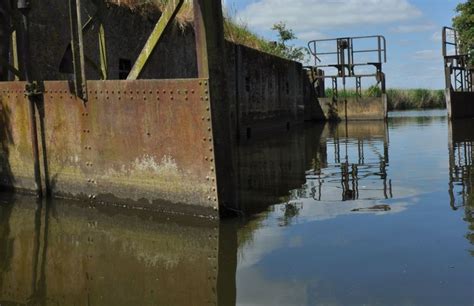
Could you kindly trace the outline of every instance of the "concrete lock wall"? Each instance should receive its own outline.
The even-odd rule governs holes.
[[[292,124],[306,120],[324,120],[320,108],[315,99],[311,85],[300,63],[284,59],[233,43],[226,42],[226,67],[229,97],[236,134],[245,133],[247,128],[256,129]],[[99,50],[99,27],[101,23],[105,33],[108,80],[120,79],[134,63],[154,27],[159,14],[151,14],[146,17],[132,12],[127,8],[114,6],[104,7],[97,7],[89,1],[83,1],[83,20],[100,12],[100,19],[84,33],[84,48],[86,59],[86,75],[89,80],[101,80]],[[72,73],[70,46],[70,36],[67,1],[54,0],[48,7],[33,7],[31,14],[31,45],[33,77],[37,80],[72,80]],[[175,24],[166,32],[150,58],[142,74],[139,79],[195,78],[197,74],[194,31],[191,25],[181,27]]]
[[[113,6],[109,8],[98,7],[84,0],[83,21],[101,10],[100,21],[104,28],[107,48],[107,81],[99,81],[99,23],[95,22],[84,34],[89,101],[85,103],[71,94],[71,56],[68,50],[70,38],[67,1],[53,0],[46,7],[32,3],[30,36],[33,79],[44,82],[44,94],[37,100],[42,182],[56,196],[80,198],[89,201],[168,211],[180,211],[204,215],[216,215],[222,204],[218,196],[216,169],[221,166],[215,160],[216,151],[229,144],[215,143],[208,85],[206,79],[189,79],[197,77],[197,69],[194,32],[192,27],[182,29],[175,25],[167,32],[150,59],[142,75],[143,79],[186,78],[178,80],[115,81],[126,76],[152,30],[158,16],[146,17],[132,13],[127,9]],[[314,97],[301,64],[286,60],[227,42],[226,55],[229,96],[227,101],[220,101],[231,105],[233,135],[251,134],[260,128],[275,127],[286,128],[308,119],[321,118],[321,113],[309,111],[318,109],[318,104],[309,98]],[[10,189],[35,190],[32,149],[24,82],[2,82],[0,86],[1,128],[1,186]],[[214,102],[213,107],[220,105]]]
[[[103,26],[105,39],[108,74],[107,79],[112,80],[120,79],[120,74],[125,74],[131,67],[143,48],[159,17],[156,13],[149,16],[143,16],[132,13],[129,9],[113,5],[109,6],[97,7],[90,1],[83,1],[83,10],[82,19],[84,24],[92,16],[96,16],[89,29],[84,31],[84,49],[86,60],[87,79],[92,80],[100,80],[99,39],[100,24]],[[72,68],[71,64],[69,12],[68,1],[53,0],[46,6],[33,6],[30,14],[31,26],[30,24],[31,64],[33,78],[39,80],[67,80],[72,78]],[[142,79],[161,78],[189,78],[197,76],[196,56],[194,46],[194,34],[191,27],[181,28],[177,26],[173,26],[165,33],[150,59],[141,76]]]
[[[253,131],[259,131],[272,128],[289,128],[293,125],[301,123],[307,120],[322,119],[316,111],[317,107],[316,99],[312,100],[311,91],[307,86],[308,80],[301,64],[296,62],[287,60],[240,45],[228,42],[226,49],[229,66],[227,68],[229,80],[228,84],[231,95],[230,99],[235,115],[235,129],[240,137],[250,137]]]

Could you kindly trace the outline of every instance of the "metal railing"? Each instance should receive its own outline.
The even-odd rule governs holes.
[[[355,78],[356,91],[358,96],[362,97],[362,78],[375,77],[377,84],[380,88],[382,93],[385,93],[385,75],[383,72],[383,64],[387,62],[387,45],[386,38],[381,35],[374,35],[370,36],[346,37],[341,38],[313,40],[308,43],[308,48],[314,59],[314,67],[309,67],[313,72],[315,84],[324,84],[323,79],[332,79],[332,90],[337,100],[338,94],[338,79],[342,79],[344,92],[346,90],[346,78]],[[373,73],[367,72],[360,73],[356,72],[356,68],[362,67],[371,67],[375,68]],[[356,58],[357,54],[364,54],[375,59],[371,61],[363,61]],[[327,68],[337,69],[337,74],[331,74],[326,71]],[[331,61],[323,61],[322,57],[336,57]],[[355,46],[359,43],[365,46],[358,48]],[[332,50],[328,51],[328,46],[332,47]]]
[[[465,92],[463,91],[471,92],[474,90],[473,85],[473,72],[474,68],[471,64],[471,56],[467,53],[463,52],[458,32],[453,28],[447,27],[443,27],[442,36],[442,49],[444,60],[445,70],[446,88],[458,92]]]

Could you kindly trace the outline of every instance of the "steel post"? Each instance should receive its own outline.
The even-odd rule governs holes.
[[[71,39],[71,44],[73,57],[74,77],[75,92],[77,96],[81,98],[82,100],[87,101],[87,88],[85,66],[85,61],[83,41],[83,29],[81,13],[81,0],[69,0],[70,19]]]
[[[21,43],[21,55],[24,77],[27,83],[26,91],[29,92],[32,86],[32,81],[30,71],[30,60],[29,37],[29,24],[28,15],[30,8],[29,0],[18,0],[18,9],[21,14],[22,36]],[[32,146],[35,186],[38,197],[42,197],[42,187],[39,154],[38,136],[37,129],[35,105],[35,96],[27,93],[28,97],[29,105],[30,134]]]
[[[225,44],[222,5],[221,0],[193,0],[194,14],[194,19],[198,73],[200,78],[209,78],[210,82],[210,95],[206,98],[211,100],[213,134],[216,159],[219,202],[221,206],[234,210],[238,210],[237,203],[238,203],[236,190],[237,186],[235,173],[232,156],[233,152],[234,138],[232,133],[231,124],[229,96],[227,89],[227,77],[225,68],[224,58]]]

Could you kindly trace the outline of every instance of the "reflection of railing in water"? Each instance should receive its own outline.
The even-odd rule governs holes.
[[[293,195],[296,198],[311,198],[317,201],[336,200],[348,201],[364,199],[368,200],[381,198],[386,199],[393,198],[393,193],[391,181],[388,177],[387,169],[389,165],[388,136],[385,134],[379,137],[361,137],[362,135],[355,137],[349,137],[349,130],[346,125],[344,131],[344,136],[340,136],[337,128],[332,132],[330,136],[326,141],[328,156],[333,152],[333,161],[325,164],[317,161],[313,163],[314,168],[306,172],[306,178],[307,181],[303,188],[295,191]],[[378,181],[381,181],[381,187],[376,186],[374,187],[368,185],[378,185]],[[331,192],[332,188],[338,190],[338,192]],[[334,194],[338,194],[342,196],[334,197]],[[360,186],[365,183],[368,187]]]
[[[467,142],[454,143],[450,148],[450,154],[449,158],[450,162],[450,176],[449,187],[450,203],[453,209],[456,210],[465,206],[469,202],[469,198],[471,194],[473,181],[472,182],[473,152],[473,141],[465,141]],[[460,190],[456,190],[456,186],[460,186]],[[459,195],[460,199],[456,199],[456,195]]]
[[[466,237],[474,246],[474,197],[473,193],[474,179],[474,155],[473,153],[474,139],[471,134],[473,130],[474,124],[471,120],[459,120],[450,122],[449,165],[449,187],[448,191],[450,199],[450,205],[454,211],[458,211],[464,209],[465,216],[464,220],[469,223],[469,229]],[[470,251],[474,254],[474,250]]]

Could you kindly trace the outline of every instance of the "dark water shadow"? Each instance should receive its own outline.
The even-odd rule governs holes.
[[[12,132],[11,119],[11,110],[6,103],[4,103],[0,98],[0,165],[0,189],[5,190],[12,190],[14,187],[14,178],[10,164],[10,149],[14,144]]]
[[[10,219],[14,205],[12,201],[12,196],[8,196],[3,198],[0,202],[0,275],[7,273],[11,270],[11,263],[13,259],[13,252],[14,238],[11,234],[11,230]],[[4,286],[3,278],[0,278],[0,289]]]
[[[241,213],[247,216],[265,211],[269,206],[288,201],[290,194],[290,190],[300,187],[305,181],[305,172],[310,166],[315,157],[319,156],[321,135],[325,124],[312,124],[276,134],[254,136],[250,139],[240,142],[236,149],[236,169],[238,169],[238,190]]]
[[[235,223],[222,223],[191,219],[165,217],[161,215],[143,211],[127,211],[117,208],[92,208],[75,202],[57,200],[37,203],[35,197],[17,196],[5,200],[10,206],[0,207],[0,305],[191,305],[236,305],[237,231]]]

